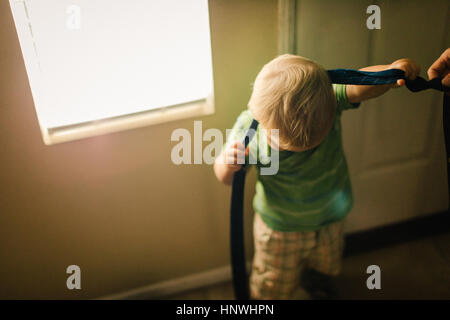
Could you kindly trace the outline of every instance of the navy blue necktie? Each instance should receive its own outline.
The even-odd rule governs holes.
[[[392,69],[376,72],[372,72],[347,69],[335,69],[333,70],[328,70],[327,72],[332,83],[341,84],[370,85],[376,85],[391,84],[400,79],[405,79],[406,81],[406,86],[411,92],[416,92],[428,89],[434,89],[440,91],[447,91],[450,90],[442,85],[442,78],[436,78],[428,81],[421,77],[417,77],[413,80],[409,80],[405,78],[405,74],[403,70],[396,69]]]
[[[237,300],[249,300],[249,289],[246,270],[244,240],[243,209],[245,178],[245,170],[241,169],[234,174],[232,189],[230,212],[230,238],[231,260],[233,281],[235,296]],[[448,92],[449,88],[442,85],[442,78],[436,78],[429,81],[419,77],[413,80],[406,80],[404,71],[397,69],[391,69],[378,72],[371,72],[348,69],[327,70],[331,83],[342,84],[365,85],[376,85],[391,84],[400,79],[405,79],[407,89],[413,92],[416,92],[428,89],[433,89]],[[450,117],[449,100],[448,96],[444,94],[443,121],[447,159],[447,169],[448,181],[450,181]],[[253,120],[243,140],[244,147],[246,148],[252,139],[258,125],[257,121]]]

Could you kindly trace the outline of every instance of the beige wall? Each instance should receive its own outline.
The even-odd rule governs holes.
[[[0,1],[0,266],[0,298],[93,298],[221,266],[228,264],[228,205],[230,190],[217,182],[209,165],[174,166],[170,160],[170,135],[174,129],[184,127],[192,131],[194,119],[185,120],[51,146],[43,144],[8,1]],[[216,114],[202,118],[204,128],[216,127],[222,129],[231,127],[237,115],[246,105],[250,92],[250,85],[261,66],[276,55],[276,1],[211,0],[210,4],[216,103]],[[65,288],[65,268],[72,263],[82,267],[82,291],[70,291]],[[247,197],[247,210],[250,201]]]

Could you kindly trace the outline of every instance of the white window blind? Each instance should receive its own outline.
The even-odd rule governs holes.
[[[16,0],[10,0],[11,5],[41,128],[45,130],[116,117],[206,99],[212,92],[212,73],[208,7],[207,0]]]

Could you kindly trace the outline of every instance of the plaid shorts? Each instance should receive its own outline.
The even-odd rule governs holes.
[[[254,237],[254,256],[250,281],[250,291],[252,299],[295,299],[295,293],[299,286],[301,271],[305,268],[313,269],[328,275],[338,275],[341,268],[341,261],[344,243],[343,230],[344,224],[343,220],[326,226],[317,231],[307,232],[281,232],[272,230],[264,223],[259,214],[255,212],[253,229]]]

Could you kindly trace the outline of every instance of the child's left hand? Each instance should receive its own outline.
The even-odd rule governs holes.
[[[388,69],[399,69],[404,71],[405,73],[405,77],[408,79],[412,80],[416,78],[420,73],[420,66],[413,61],[407,58],[403,58],[393,62],[389,67]],[[391,86],[394,88],[400,87],[404,85],[405,85],[405,80],[403,79],[399,79],[396,83]]]

